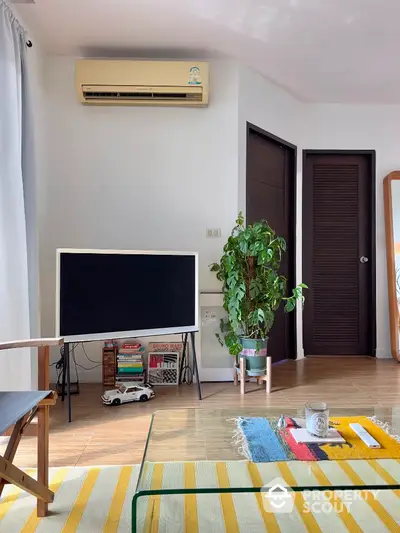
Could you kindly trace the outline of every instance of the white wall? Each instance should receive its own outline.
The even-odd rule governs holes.
[[[41,285],[43,334],[50,335],[54,333],[55,251],[57,247],[146,248],[196,250],[200,252],[200,290],[218,289],[216,278],[208,272],[208,264],[220,256],[221,249],[239,209],[245,207],[246,121],[250,122],[298,146],[297,203],[297,282],[301,281],[302,249],[302,149],[375,149],[377,153],[377,325],[378,357],[390,357],[388,323],[382,191],[382,178],[400,165],[397,142],[400,106],[352,106],[303,104],[250,69],[227,62],[213,62],[211,66],[211,100],[208,109],[85,107],[77,103],[74,87],[74,58],[53,57],[46,60],[46,142],[47,166],[41,186]],[[298,356],[303,356],[302,315],[299,309],[297,316]],[[206,227],[221,227],[223,239],[206,239]],[[99,380],[100,372],[99,368],[81,374],[82,381]],[[94,360],[100,360],[100,345],[87,345],[87,351]],[[77,361],[88,367],[93,366],[77,348]]]
[[[194,250],[200,253],[200,290],[218,289],[216,276],[209,272],[208,265],[220,257],[223,243],[237,215],[238,205],[237,174],[238,97],[237,66],[228,62],[213,62],[211,67],[210,107],[202,109],[139,107],[94,107],[78,104],[74,86],[74,58],[53,57],[46,62],[47,168],[42,188],[46,199],[41,228],[41,285],[43,334],[50,335],[54,333],[55,287],[55,251],[57,247]],[[222,239],[206,238],[206,227],[222,229]],[[100,369],[80,374],[83,380],[99,380]],[[86,350],[97,361],[100,355],[99,346],[88,345]],[[87,367],[94,366],[84,360],[80,348],[76,358]]]

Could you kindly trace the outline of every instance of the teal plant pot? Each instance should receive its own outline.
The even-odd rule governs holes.
[[[267,348],[268,338],[264,339],[257,339],[239,338],[243,348],[239,356],[245,358],[246,362],[246,371],[249,376],[256,376],[265,375],[266,371],[266,366]]]

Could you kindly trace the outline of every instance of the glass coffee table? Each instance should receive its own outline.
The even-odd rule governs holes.
[[[362,459],[358,458],[310,461],[296,460],[259,463],[248,461],[243,455],[243,444],[237,437],[237,417],[260,417],[277,420],[282,414],[291,418],[304,418],[304,408],[267,408],[206,409],[182,409],[158,411],[153,415],[132,506],[132,529],[133,533],[164,531],[212,532],[267,531],[396,531],[400,533],[400,456]],[[400,407],[330,408],[330,417],[375,417],[382,423],[387,423],[394,434],[400,435]],[[290,501],[291,512],[272,507],[265,496],[272,497],[274,489],[278,492],[277,501]]]

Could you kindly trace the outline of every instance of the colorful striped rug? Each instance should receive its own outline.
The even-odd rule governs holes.
[[[344,499],[343,493],[337,493],[334,500],[338,505],[329,512],[321,512],[318,507],[306,507],[307,497],[301,493],[293,493],[293,511],[287,514],[268,513],[264,510],[262,495],[249,493],[190,495],[176,495],[140,498],[138,528],[139,533],[255,533],[267,531],[277,533],[315,532],[320,533],[384,533],[400,533],[400,491],[380,491],[376,497],[365,490],[348,508],[340,508],[340,498]],[[131,505],[139,470],[138,466],[107,466],[103,467],[75,467],[50,469],[51,485],[56,494],[54,502],[51,506],[52,515],[44,519],[36,519],[35,499],[11,486],[6,486],[0,505],[0,533],[131,533]],[[394,460],[323,461],[310,463],[297,462],[256,464],[245,461],[218,462],[156,463],[147,466],[146,479],[152,488],[193,487],[216,487],[259,486],[278,477],[290,485],[320,484],[325,486],[331,484],[400,483],[400,461]],[[329,495],[323,495],[329,505]]]
[[[286,417],[287,428],[281,429],[277,427],[278,417],[240,417],[236,419],[237,429],[234,435],[234,439],[243,456],[255,463],[279,461],[311,461],[349,459],[375,459],[400,458],[400,440],[398,436],[389,435],[383,424],[364,416],[356,417],[330,417],[329,425],[338,430],[346,442],[342,444],[334,443],[321,444],[309,443],[297,443],[291,432],[291,428],[304,427],[305,421],[294,418]],[[356,434],[350,427],[349,423],[360,423],[380,444],[382,448],[369,448]]]

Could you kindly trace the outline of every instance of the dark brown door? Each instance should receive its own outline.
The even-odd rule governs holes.
[[[372,355],[374,350],[374,243],[375,236],[374,215],[374,187],[373,154],[355,153],[315,153],[306,151],[304,158],[303,185],[303,281],[309,286],[304,309],[304,345],[305,355]]]
[[[283,257],[281,265],[281,273],[288,278],[289,291],[293,288],[294,276],[294,203],[295,181],[295,148],[274,137],[272,137],[258,129],[254,129],[249,125],[248,129],[247,152],[246,197],[246,223],[251,224],[262,219],[266,220],[279,236],[283,237],[287,243],[287,252]],[[288,315],[283,312],[283,304],[276,315],[274,323],[269,335],[268,351],[271,355],[273,361],[279,361],[290,357],[295,359],[294,313]]]

